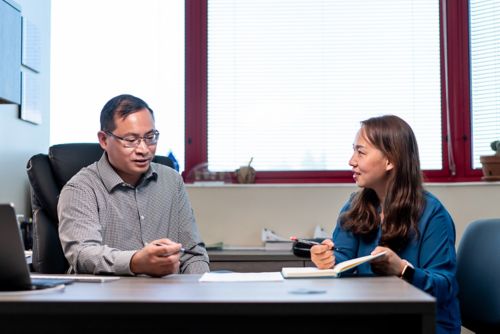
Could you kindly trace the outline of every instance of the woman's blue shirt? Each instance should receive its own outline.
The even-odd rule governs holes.
[[[451,217],[445,208],[437,198],[428,192],[424,192],[425,202],[425,209],[418,223],[419,233],[418,239],[414,238],[401,250],[397,252],[400,257],[410,262],[415,268],[412,284],[435,297],[437,302],[437,320],[436,333],[460,333],[461,322],[459,305],[457,296],[458,288],[456,277],[455,227]],[[369,255],[379,244],[381,229],[378,230],[377,237],[369,239],[361,237],[343,229],[338,221],[333,233],[333,242],[338,249],[335,253],[336,263],[362,256]],[[357,267],[357,273],[362,274],[373,274],[369,262]],[[349,200],[341,210],[341,214],[350,208],[351,200]]]

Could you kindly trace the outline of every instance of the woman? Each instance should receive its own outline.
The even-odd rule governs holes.
[[[337,225],[333,233],[333,238],[311,248],[311,259],[318,268],[330,268],[335,264],[357,257],[388,251],[385,255],[371,262],[360,265],[356,269],[359,274],[396,275],[435,297],[437,301],[437,333],[460,333],[460,312],[457,296],[458,290],[455,274],[456,270],[455,229],[452,219],[447,211],[437,198],[423,189],[417,142],[413,132],[409,125],[398,117],[389,115],[365,120],[355,138],[354,151],[349,163],[352,168],[354,181],[362,190],[352,195],[341,211]]]

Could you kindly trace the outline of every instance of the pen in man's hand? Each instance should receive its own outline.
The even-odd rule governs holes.
[[[201,253],[193,250],[182,248],[179,251],[182,253],[198,256],[204,255]],[[167,244],[155,243],[156,246],[164,246]]]
[[[180,252],[192,255],[199,256],[204,255],[201,253],[196,251],[183,248],[182,249],[181,247]]]

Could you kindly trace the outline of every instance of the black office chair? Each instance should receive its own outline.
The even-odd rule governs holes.
[[[459,297],[463,326],[477,333],[500,333],[500,219],[484,219],[475,221],[468,225],[462,237],[457,254],[457,276],[459,287]]]
[[[98,143],[72,143],[50,146],[48,154],[36,154],[27,162],[27,172],[31,187],[31,197],[33,212],[33,246],[32,267],[36,272],[45,273],[65,273],[69,266],[63,252],[58,233],[57,203],[60,191],[69,179],[77,173],[80,169],[93,163],[101,158],[103,151]],[[153,161],[173,168],[173,162],[166,156],[156,156]]]

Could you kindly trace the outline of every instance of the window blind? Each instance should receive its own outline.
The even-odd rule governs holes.
[[[439,28],[439,0],[336,0],[208,0],[207,94],[208,150],[208,161],[210,170],[231,170],[247,163],[253,157],[252,165],[258,170],[283,171],[349,170],[348,161],[352,153],[352,142],[362,119],[387,114],[395,114],[408,121],[417,135],[423,169],[442,169],[440,51]]]
[[[489,155],[494,154],[490,147],[490,143],[494,140],[500,140],[500,14],[500,2],[493,0],[471,0],[469,4],[470,18],[470,59],[472,136],[472,152],[474,168],[480,168],[479,155]]]

